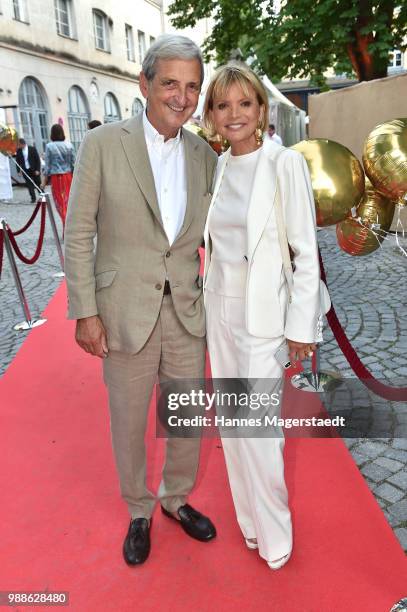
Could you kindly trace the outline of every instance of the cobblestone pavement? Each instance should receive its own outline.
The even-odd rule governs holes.
[[[407,259],[396,246],[393,236],[380,249],[365,257],[352,257],[341,251],[336,243],[335,228],[324,228],[317,233],[332,301],[341,324],[362,362],[378,380],[390,386],[407,386],[407,318],[405,281],[407,266]],[[324,332],[324,343],[321,350],[321,371],[338,371],[341,376],[349,380],[347,398],[359,412],[371,411],[373,403],[376,423],[379,418],[383,431],[383,437],[367,438],[348,438],[344,439],[355,461],[403,547],[407,551],[407,403],[387,401],[367,392],[363,384],[358,381],[328,327]]]
[[[407,318],[405,280],[407,260],[396,247],[393,239],[385,241],[381,249],[366,257],[351,257],[340,251],[336,243],[334,228],[325,228],[318,232],[318,236],[332,300],[341,323],[363,363],[376,377],[392,386],[407,386]],[[389,402],[366,393],[364,386],[359,383],[341,352],[329,329],[324,332],[325,341],[321,353],[321,370],[336,371],[350,383],[350,402],[362,412],[371,409],[372,404],[380,416],[380,423],[385,425],[386,434],[372,438],[346,438],[345,442],[372,492],[402,545],[407,551],[407,437],[404,431],[407,427],[407,404],[403,402]],[[43,251],[37,263],[31,266],[17,263],[33,317],[40,316],[61,281],[51,276],[59,270],[59,262],[48,220]],[[0,285],[0,376],[6,370],[27,335],[13,331],[12,326],[23,319],[8,262],[5,257]],[[25,188],[14,188],[14,202],[0,204],[0,217],[6,218],[13,230],[22,227],[29,217],[33,208]],[[26,255],[34,252],[39,231],[39,217],[30,230],[18,237],[18,242]],[[59,229],[60,225],[59,216],[55,215]]]

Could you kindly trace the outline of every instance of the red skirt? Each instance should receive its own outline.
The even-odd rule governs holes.
[[[65,228],[65,222],[66,218],[69,195],[72,181],[72,173],[66,173],[62,174],[57,174],[51,175],[51,185],[52,193],[56,208],[62,220],[63,226]]]

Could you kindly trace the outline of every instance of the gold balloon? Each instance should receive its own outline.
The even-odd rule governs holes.
[[[18,137],[16,130],[4,124],[0,123],[0,151],[6,155],[14,155],[17,149]]]
[[[364,145],[363,162],[366,173],[376,189],[385,196],[401,205],[407,205],[407,117],[386,122],[375,127],[368,137]]]
[[[366,189],[361,201],[356,210],[356,218],[349,218],[337,224],[336,230],[338,243],[341,249],[347,253],[354,256],[361,256],[369,254],[376,250],[384,239],[385,233],[390,228],[394,214],[395,204],[376,191],[374,189],[369,180],[366,177]],[[360,221],[356,220],[358,217]]]
[[[383,230],[387,232],[390,228],[393,219],[395,208],[395,203],[375,190],[368,178],[366,176],[365,183],[365,192],[359,205],[356,210],[356,216],[361,218],[362,222],[370,227],[370,224],[374,224],[376,230]]]
[[[310,172],[316,208],[317,226],[326,226],[336,224],[349,216],[352,208],[357,206],[364,192],[364,174],[362,166],[356,157],[344,146],[334,141],[323,139],[313,139],[315,140],[302,141],[291,147],[304,155]]]

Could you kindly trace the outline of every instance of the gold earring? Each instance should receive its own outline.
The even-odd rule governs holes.
[[[263,141],[263,133],[262,129],[258,126],[255,131],[255,136],[257,145],[261,145]]]

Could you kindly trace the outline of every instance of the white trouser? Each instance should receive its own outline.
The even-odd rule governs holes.
[[[234,438],[222,437],[222,441],[230,485],[238,522],[245,538],[257,538],[259,552],[260,556],[269,561],[275,560],[291,552],[292,546],[292,528],[290,511],[288,507],[288,495],[284,477],[284,462],[283,457],[284,437],[268,438],[240,437]],[[283,337],[268,339],[254,337],[247,333],[245,323],[245,300],[240,298],[225,297],[206,290],[205,300],[207,323],[207,341],[213,378],[256,378],[269,379],[271,392],[282,391],[283,370],[274,357],[275,350],[283,341]]]

